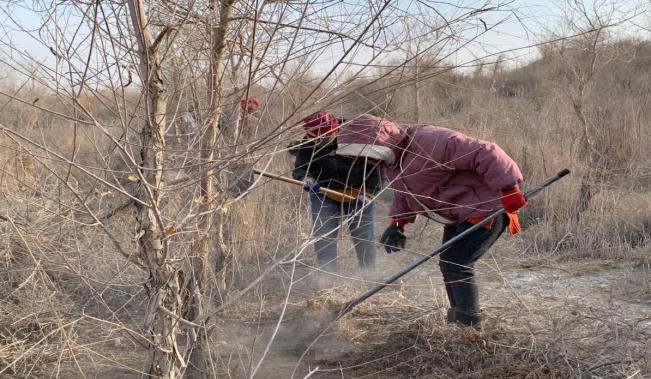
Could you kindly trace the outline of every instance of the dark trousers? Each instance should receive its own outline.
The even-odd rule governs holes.
[[[439,262],[451,308],[463,313],[471,315],[480,314],[480,309],[478,295],[478,288],[475,282],[474,265],[476,261],[484,255],[500,236],[508,225],[508,217],[505,215],[494,220],[491,229],[481,228],[462,239],[441,254]],[[443,243],[473,226],[471,223],[465,222],[458,225],[444,227]]]

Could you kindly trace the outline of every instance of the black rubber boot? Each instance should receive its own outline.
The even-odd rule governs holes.
[[[450,303],[451,307],[448,311],[447,319],[449,323],[454,323],[465,326],[471,326],[478,330],[481,330],[482,315],[479,303],[477,286],[474,282],[474,278],[470,277],[463,280],[458,279],[454,281],[446,283],[446,290]]]
[[[447,311],[447,323],[452,324],[456,322],[456,309],[454,308],[449,308]]]
[[[469,326],[479,331],[483,331],[482,324],[483,316],[481,312],[475,312],[471,313],[455,310],[454,322],[460,325],[465,326]]]

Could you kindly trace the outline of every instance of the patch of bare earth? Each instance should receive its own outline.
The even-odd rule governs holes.
[[[439,277],[434,264],[417,273],[419,280],[412,279],[388,289],[364,303],[342,319],[330,325],[326,316],[363,291],[363,285],[344,284],[306,296],[290,304],[271,345],[269,341],[279,318],[278,310],[271,309],[256,322],[249,320],[239,325],[240,336],[257,334],[258,338],[231,350],[230,360],[238,356],[238,368],[231,372],[232,377],[247,376],[247,360],[256,364],[265,346],[270,346],[256,377],[303,377],[308,374],[318,378],[395,377],[461,378],[561,378],[580,377],[603,378],[642,378],[651,376],[651,296],[648,285],[649,269],[645,265],[598,261],[556,263],[552,266],[516,265],[500,270],[483,270],[480,278],[487,322],[483,333],[447,325],[444,321],[445,304],[439,279],[431,279],[428,285],[422,284],[427,277]]]

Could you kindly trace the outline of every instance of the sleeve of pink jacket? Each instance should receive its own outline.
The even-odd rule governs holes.
[[[468,137],[464,135],[459,134],[449,139],[445,151],[445,161],[447,166],[451,166],[456,170],[467,170],[474,171],[481,175],[490,188],[496,191],[500,191],[513,188],[519,184],[523,179],[520,169],[517,165],[497,144]]]
[[[412,210],[409,207],[406,200],[406,194],[395,191],[393,201],[389,211],[389,217],[393,219],[398,219],[403,220],[408,223],[413,223],[416,217],[416,213]]]

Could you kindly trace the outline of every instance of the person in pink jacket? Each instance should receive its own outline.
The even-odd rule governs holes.
[[[499,208],[504,207],[507,212],[505,216],[474,232],[441,254],[439,263],[450,304],[448,312],[448,322],[481,328],[482,317],[478,297],[478,289],[474,279],[474,264],[493,244],[507,227],[513,235],[520,230],[516,212],[527,203],[519,188],[523,178],[517,165],[497,144],[473,138],[449,129],[427,125],[405,125],[400,127],[387,119],[365,114],[348,121],[340,130],[337,154],[347,156],[362,156],[383,162],[383,172],[394,192],[394,197],[389,214],[391,221],[380,240],[388,253],[404,249],[406,240],[404,229],[406,224],[414,222],[416,215],[422,215],[444,225],[443,243],[468,229]]]

